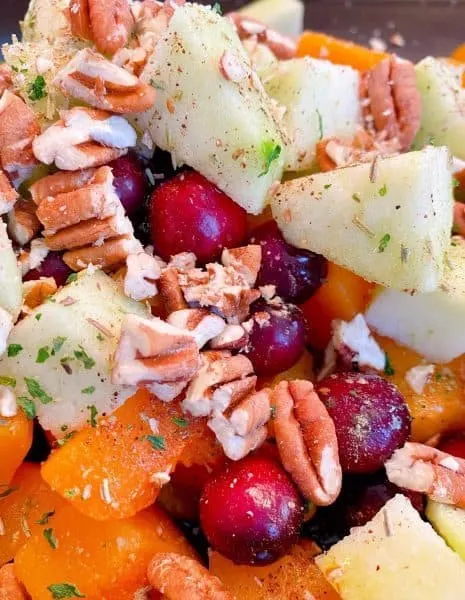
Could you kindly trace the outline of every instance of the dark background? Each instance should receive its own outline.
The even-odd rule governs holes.
[[[372,36],[380,37],[387,42],[394,31],[398,32],[405,38],[405,47],[397,50],[399,54],[416,59],[431,54],[436,56],[447,55],[455,47],[465,41],[465,0],[306,0],[306,25],[310,28],[331,33],[366,44]],[[10,34],[18,31],[17,23],[24,13],[27,5],[27,0],[0,0],[1,21],[0,26],[0,41],[7,41]],[[240,4],[240,0],[224,0],[220,3],[226,11]]]

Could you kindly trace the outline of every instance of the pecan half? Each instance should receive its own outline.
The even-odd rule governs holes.
[[[124,280],[124,291],[127,296],[137,301],[147,300],[154,297],[158,292],[156,281],[161,277],[161,270],[160,261],[145,252],[138,253],[129,255],[126,260],[127,270]]]
[[[80,271],[91,265],[102,268],[106,271],[112,271],[123,265],[129,255],[141,251],[141,244],[132,234],[122,236],[104,241],[100,246],[94,245],[68,251],[63,254],[63,260],[73,271]]]
[[[134,20],[128,0],[71,0],[68,12],[72,34],[84,40],[93,41],[100,52],[111,55],[127,44],[134,26]]]
[[[409,149],[420,127],[421,115],[421,99],[417,86],[414,65],[410,62],[392,55],[379,63],[374,67],[362,75],[360,92],[367,130],[379,136],[384,140],[396,140],[400,150],[404,151]]]
[[[226,326],[224,320],[220,317],[211,313],[207,310],[203,309],[183,309],[172,313],[167,317],[167,322],[180,329],[184,329],[190,332],[195,338],[200,349],[218,335],[222,333]]]
[[[27,600],[29,596],[27,595],[26,591],[15,575],[14,564],[10,563],[0,567],[0,599],[5,600]]]
[[[21,246],[26,245],[36,236],[40,229],[41,225],[36,215],[36,204],[31,200],[20,199],[15,205],[12,211],[8,215],[8,233],[13,240]]]
[[[276,410],[274,425],[277,447],[284,467],[289,473],[305,497],[316,505],[326,506],[334,502],[339,494],[342,483],[342,472],[339,460],[337,438],[334,424],[326,409],[309,381],[297,380],[295,381],[283,381],[274,388],[272,402]]]
[[[121,67],[89,49],[84,49],[77,53],[73,58],[57,75],[54,82],[66,95],[83,101],[93,107],[119,114],[126,114],[145,111],[152,106],[155,101],[156,92],[153,86],[144,83],[137,77]]]
[[[194,337],[188,332],[180,330],[168,324],[157,318],[145,319],[132,314],[126,316],[121,329],[121,335],[115,357],[115,362],[112,374],[112,379],[115,384],[128,385],[182,383],[186,384],[197,372],[200,366],[200,356],[198,347]]]
[[[7,176],[4,171],[0,169],[0,215],[7,213],[12,209],[19,195],[16,191],[12,186]]]
[[[237,12],[232,12],[226,16],[235,26],[239,36],[243,40],[254,38],[268,47],[278,59],[283,60],[294,58],[297,53],[297,44],[293,39],[278,32],[268,27],[264,24],[257,20]]]
[[[67,171],[75,171],[104,165],[127,153],[128,148],[136,146],[137,136],[135,131],[124,118],[99,110],[77,107],[67,111],[62,111],[62,119],[50,127],[33,141],[33,150],[35,157],[43,163],[49,165],[54,163],[60,169]]]
[[[216,600],[235,600],[234,596],[226,590],[220,580],[211,573],[197,561],[180,554],[170,553],[158,553],[151,561],[148,568],[148,580],[155,590],[160,592],[168,600]]]

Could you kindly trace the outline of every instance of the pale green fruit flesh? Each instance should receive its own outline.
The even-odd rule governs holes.
[[[298,0],[258,0],[248,4],[239,10],[240,13],[260,21],[269,27],[285,35],[296,37],[301,34],[303,29],[304,9],[304,4]]]
[[[12,317],[14,322],[19,315],[22,304],[22,278],[15,254],[13,250],[11,241],[8,236],[6,226],[0,218],[0,307],[6,310]]]
[[[465,510],[450,505],[442,504],[428,499],[426,510],[426,516],[436,530],[445,540],[449,546],[465,560]]]

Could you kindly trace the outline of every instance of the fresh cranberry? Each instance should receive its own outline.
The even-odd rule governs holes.
[[[212,547],[238,564],[261,565],[268,564],[283,556],[298,539],[303,519],[303,503],[296,488],[286,473],[277,462],[265,454],[260,453],[228,465],[225,470],[213,476],[207,483],[202,494],[200,504],[200,523]]]
[[[327,260],[322,256],[306,250],[297,249],[285,241],[275,221],[271,220],[261,225],[252,232],[250,238],[250,243],[260,244],[262,248],[262,261],[257,283],[260,286],[271,284],[276,286],[276,292],[284,301],[295,303],[302,303],[309,299],[319,288],[325,280],[327,273]]]
[[[293,366],[300,358],[305,348],[305,330],[304,319],[300,309],[291,304],[269,304],[259,301],[253,304],[251,314],[253,325],[250,334],[247,355],[253,364],[256,374],[262,376],[270,376],[286,370]]]
[[[146,181],[143,164],[138,157],[133,154],[128,154],[117,159],[109,164],[113,171],[115,191],[119,198],[128,215],[131,216],[142,206],[146,191]]]
[[[452,455],[456,457],[465,459],[465,432],[456,432],[445,437],[441,440],[439,445],[439,449],[444,452]]]
[[[195,253],[200,262],[214,261],[220,256],[222,249],[238,246],[243,242],[246,234],[247,221],[245,211],[236,204],[213,184],[198,173],[191,171],[185,171],[158,186],[152,194],[150,216],[152,240],[158,254],[166,260],[178,253],[187,251]]]
[[[355,373],[335,373],[318,383],[317,390],[335,424],[339,447],[341,466],[345,473],[371,473],[380,469],[393,452],[408,440],[410,433],[410,417],[408,408],[403,397],[395,386],[378,375]]]
[[[35,269],[29,270],[24,277],[24,281],[31,281],[39,279],[42,277],[53,277],[58,287],[66,284],[66,282],[72,271],[64,262],[60,254],[56,252],[49,252],[48,254],[39,266]]]

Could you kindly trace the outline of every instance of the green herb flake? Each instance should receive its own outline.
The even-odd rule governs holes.
[[[77,433],[74,431],[70,431],[72,432],[67,432],[64,437],[56,442],[58,446],[62,447],[63,446]]]
[[[151,80],[150,78],[150,85],[154,88],[162,91],[165,89],[163,84],[159,82],[158,82],[152,78]]]
[[[23,349],[22,345],[18,344],[9,344],[8,347],[7,352],[7,356],[10,357],[16,357]]]
[[[179,417],[173,417],[172,420],[177,426],[185,428],[186,427],[188,427],[189,423],[186,419]]]
[[[0,485],[0,488],[7,488],[2,491],[0,491],[0,499],[3,498],[5,498],[19,489],[18,487],[8,487],[4,485]]]
[[[101,333],[98,333],[96,337],[97,337],[97,340],[102,341],[104,341],[105,338],[104,337]]]
[[[427,145],[430,145],[435,146],[436,144],[436,138],[433,136],[429,136],[429,137],[427,141]]]
[[[79,350],[75,350],[74,353],[75,358],[83,363],[84,368],[88,370],[93,368],[96,364],[94,359],[90,357],[82,346],[83,345],[78,345]]]
[[[379,190],[378,192],[381,197],[382,197],[386,196],[388,189],[386,184],[384,184]]]
[[[383,236],[380,240],[377,251],[379,252],[377,253],[383,253],[386,249],[391,240],[391,237],[389,233],[387,233],[383,235]]]
[[[261,144],[260,151],[264,161],[264,171],[258,176],[261,177],[268,174],[272,163],[277,159],[278,159],[281,153],[281,146],[275,143],[271,140],[267,140]]]
[[[43,530],[43,535],[51,547],[54,551],[57,547],[57,541],[54,535],[53,530],[52,528],[47,528]]]
[[[457,178],[453,177],[452,179],[453,187],[456,188],[461,186],[460,182]]]
[[[97,425],[97,417],[98,413],[97,409],[94,404],[89,406],[87,406],[87,408],[90,412],[90,416],[87,422],[93,427],[95,428]]]
[[[358,203],[362,202],[361,201],[361,199],[358,193],[353,193],[352,195],[352,199]]]
[[[61,600],[69,598],[85,598],[85,595],[81,593],[77,587],[73,584],[67,583],[58,583],[49,585],[46,589],[51,592],[52,596],[52,600]]]
[[[319,140],[321,140],[323,139],[323,128],[324,130],[323,123],[323,119],[321,114],[319,110],[316,110],[317,115],[318,119],[319,138]]]
[[[65,489],[64,492],[64,496],[68,498],[74,498],[77,494],[77,492],[75,488],[70,488],[72,489]]]
[[[29,393],[34,399],[38,399],[42,404],[48,404],[52,402],[53,398],[46,393],[42,388],[39,382],[35,378],[25,377],[24,380]]]
[[[330,189],[332,186],[332,184],[325,184],[324,187],[325,191],[327,189]]]
[[[42,99],[47,96],[46,85],[46,81],[42,75],[38,75],[35,79],[30,85],[28,89],[28,96],[31,101],[37,101]]]
[[[36,362],[37,363],[43,363],[50,358],[50,350],[49,346],[39,348],[37,355]]]
[[[71,273],[68,277],[66,281],[66,284],[68,284],[72,283],[76,281],[78,277],[78,274],[76,273]]]
[[[166,449],[164,437],[160,436],[148,435],[146,438],[149,443],[151,444],[154,449],[159,450],[164,450]]]
[[[66,342],[67,338],[65,337],[59,336],[55,338],[54,338],[52,342],[52,349],[51,353],[53,356],[60,351],[63,345]]]
[[[36,416],[36,407],[34,401],[30,398],[26,396],[21,396],[17,399],[17,403],[21,408],[29,420],[33,420]]]
[[[216,13],[221,16],[222,14],[223,16],[223,10],[219,2],[215,2],[212,7],[212,11]]]
[[[393,376],[395,373],[395,371],[390,361],[389,355],[386,352],[385,354],[385,359],[384,374],[388,376]]]
[[[38,520],[35,523],[39,525],[46,525],[49,523],[49,519],[53,516],[55,515],[55,510],[51,510],[53,511],[50,511],[43,513],[42,517]]]
[[[83,394],[91,395],[92,394],[95,392],[95,386],[89,386],[87,387],[82,389],[81,392]]]
[[[0,385],[2,385],[10,387],[16,387],[16,380],[14,377],[6,376],[0,376]]]
[[[42,316],[42,314],[40,313],[38,313],[35,315],[35,319],[38,321],[40,321],[40,320]]]

